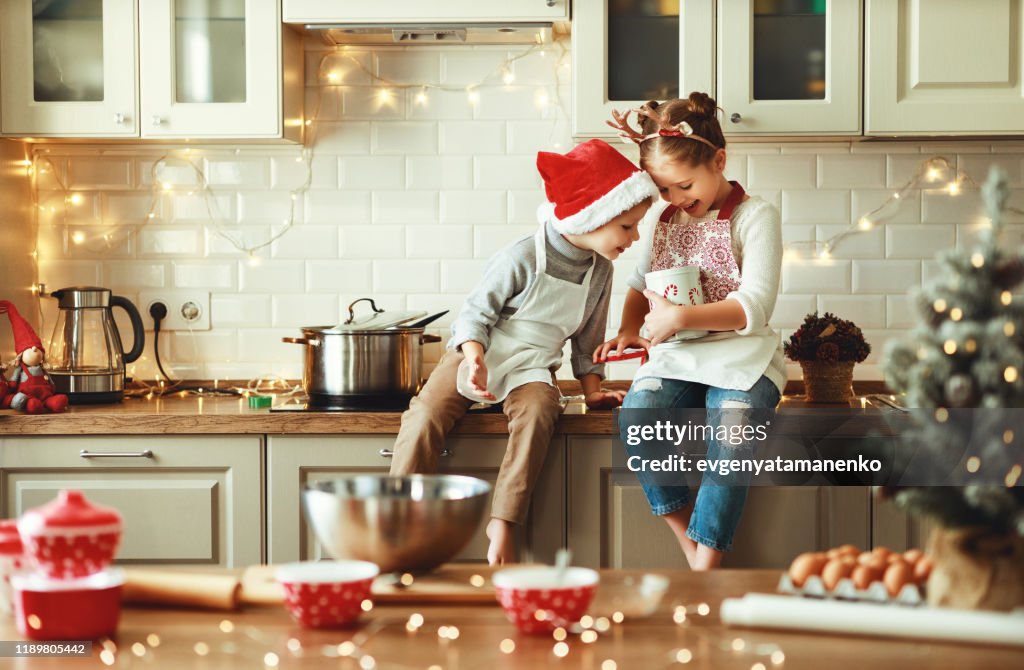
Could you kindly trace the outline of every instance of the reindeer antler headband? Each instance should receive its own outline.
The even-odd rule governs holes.
[[[701,142],[714,149],[720,148],[707,139],[694,133],[693,129],[688,122],[684,121],[676,124],[671,124],[653,109],[646,105],[638,108],[632,108],[623,113],[613,109],[612,114],[614,121],[606,121],[607,125],[619,131],[618,135],[625,141],[632,141],[639,145],[643,142],[656,137],[683,137]],[[656,132],[645,135],[632,127],[629,123],[628,116],[634,112],[639,116],[645,116],[652,119],[658,123],[659,128]]]

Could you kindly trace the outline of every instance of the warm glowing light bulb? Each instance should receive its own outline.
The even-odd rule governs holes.
[[[82,203],[83,199],[81,195],[76,193],[69,196],[68,201],[73,205],[78,205]]]
[[[515,75],[511,70],[507,68],[503,68],[502,75],[502,79],[505,84],[508,85],[512,84],[515,80]]]
[[[474,105],[478,104],[480,100],[480,96],[479,92],[474,89],[469,89],[467,92],[467,97],[470,104]]]
[[[953,181],[948,184],[947,189],[950,195],[954,196],[959,195],[961,189],[960,185],[958,181]]]
[[[77,245],[82,244],[85,240],[85,235],[79,231],[74,232],[71,237],[73,243]]]
[[[171,183],[167,182],[163,182],[162,185],[163,190],[168,191],[169,189],[170,191],[173,186]]]
[[[425,91],[421,90],[415,97],[415,103],[422,106],[426,105],[428,99]]]
[[[976,268],[980,268],[984,266],[984,256],[979,252],[975,252],[971,257],[971,264]]]
[[[335,71],[330,71],[327,76],[328,81],[332,83],[336,83],[341,80],[341,76],[339,72]]]
[[[859,226],[861,230],[870,230],[873,226],[872,221],[866,217],[862,217],[859,221]]]
[[[940,176],[940,171],[936,168],[933,167],[928,169],[927,174],[927,179],[930,181],[936,181]]]

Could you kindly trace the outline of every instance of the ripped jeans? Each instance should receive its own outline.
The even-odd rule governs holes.
[[[724,409],[730,422],[741,416],[750,417],[750,413],[737,410],[763,410],[752,413],[759,424],[772,417],[781,396],[777,386],[763,375],[750,390],[742,391],[714,387],[694,382],[653,377],[635,379],[622,403],[622,409],[666,409],[707,408],[708,426],[721,426]],[[729,475],[726,482],[720,475],[704,472],[687,530],[687,536],[694,541],[722,552],[730,550],[743,510],[747,494],[749,477]],[[662,516],[686,507],[691,499],[691,491],[687,485],[671,486],[655,483],[649,472],[638,472],[637,475],[653,513]],[[707,440],[707,460],[717,460],[720,456],[742,458],[751,456],[753,448],[749,442],[739,445],[724,444],[712,437]],[[626,427],[620,413],[619,431],[626,445]]]

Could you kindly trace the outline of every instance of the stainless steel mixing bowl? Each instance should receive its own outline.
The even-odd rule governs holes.
[[[383,572],[406,571],[427,571],[449,560],[464,548],[476,531],[485,512],[491,487],[486,481],[461,475],[413,475],[405,477],[389,477],[381,475],[360,475],[309,484],[304,488],[302,497],[306,519],[327,554],[336,559],[357,559],[375,562]]]

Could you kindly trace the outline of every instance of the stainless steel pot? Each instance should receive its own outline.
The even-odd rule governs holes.
[[[319,406],[350,406],[371,405],[376,401],[400,403],[408,401],[419,389],[422,364],[422,344],[442,340],[438,336],[424,334],[424,327],[358,328],[343,325],[307,327],[302,328],[303,338],[284,337],[282,342],[306,345],[303,376],[303,385],[311,404]]]

